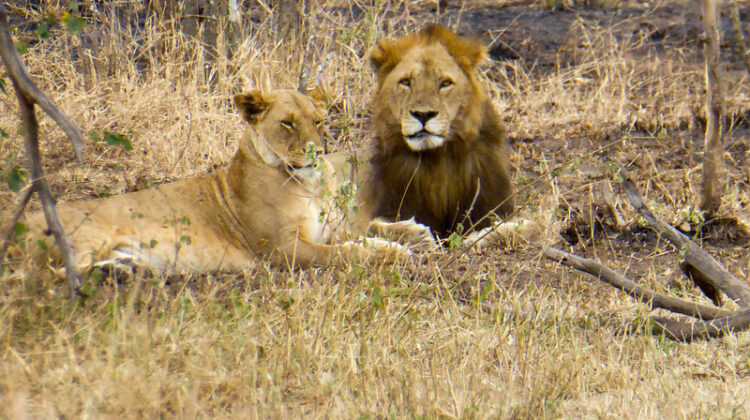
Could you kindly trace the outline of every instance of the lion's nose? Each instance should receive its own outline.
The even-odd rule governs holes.
[[[421,123],[424,125],[425,124],[431,119],[435,117],[438,113],[434,111],[425,111],[427,112],[419,111],[410,111],[410,114]]]

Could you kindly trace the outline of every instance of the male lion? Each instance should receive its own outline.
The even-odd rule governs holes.
[[[372,160],[371,177],[368,181],[374,216],[394,220],[413,218],[419,223],[427,225],[436,233],[444,237],[460,228],[486,228],[494,222],[488,215],[507,216],[513,212],[511,179],[505,150],[506,132],[497,111],[479,83],[476,68],[485,58],[485,47],[478,42],[461,38],[444,28],[432,25],[416,33],[394,40],[380,40],[369,56],[377,78],[373,118],[377,142]]]
[[[122,268],[140,266],[160,274],[198,273],[220,271],[238,271],[247,266],[254,257],[270,257],[274,263],[290,267],[326,264],[339,254],[362,261],[371,257],[383,261],[407,256],[411,253],[403,246],[380,239],[368,240],[366,244],[350,242],[328,245],[337,238],[329,221],[338,218],[332,213],[323,218],[321,210],[335,212],[335,207],[326,208],[318,196],[323,188],[332,188],[320,172],[331,172],[326,162],[314,157],[323,144],[317,127],[325,114],[310,97],[294,91],[283,90],[264,94],[258,91],[234,97],[235,104],[250,125],[231,164],[217,172],[110,198],[58,205],[58,213],[76,252],[76,264],[80,270],[95,266]],[[43,214],[37,213],[29,217],[29,224],[38,239],[45,225]]]

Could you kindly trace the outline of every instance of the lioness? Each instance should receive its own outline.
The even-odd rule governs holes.
[[[318,193],[325,188],[335,189],[320,173],[332,171],[325,161],[315,158],[315,152],[322,149],[323,141],[317,129],[325,113],[310,97],[289,89],[267,93],[256,91],[234,97],[235,105],[250,125],[232,162],[217,172],[110,198],[68,203],[58,206],[59,215],[76,252],[76,264],[80,270],[95,266],[141,266],[156,273],[171,274],[242,270],[256,257],[270,257],[275,264],[292,267],[326,264],[339,254],[359,260],[371,258],[382,261],[409,256],[410,252],[403,246],[380,239],[370,239],[365,244],[352,241],[328,245],[337,238],[330,222],[338,217],[335,213],[322,216],[321,210],[336,211],[334,207],[324,207]],[[38,238],[46,225],[43,214],[39,212],[29,217],[28,223]]]
[[[491,226],[492,221],[488,215],[506,216],[513,212],[512,189],[508,160],[505,151],[506,131],[496,110],[478,80],[476,68],[485,58],[485,47],[478,42],[461,38],[444,28],[432,24],[417,33],[394,40],[380,40],[371,53],[370,60],[377,79],[373,118],[377,142],[372,160],[371,186],[374,199],[374,216],[397,220],[414,217],[418,223],[427,225],[436,233],[444,236],[456,231],[458,226],[480,228]]]

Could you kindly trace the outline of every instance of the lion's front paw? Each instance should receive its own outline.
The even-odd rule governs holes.
[[[537,242],[541,239],[543,232],[542,226],[533,220],[525,219],[519,219],[518,221],[497,223],[480,231],[471,233],[466,239],[466,243],[479,251],[483,248],[495,243],[500,243],[514,248],[520,245]]]

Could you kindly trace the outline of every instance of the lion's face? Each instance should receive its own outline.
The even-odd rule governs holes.
[[[371,54],[371,61],[377,73],[379,85],[376,101],[376,124],[380,125],[379,132],[390,137],[398,129],[400,139],[413,151],[418,152],[439,148],[447,142],[459,139],[470,141],[476,134],[478,120],[476,103],[482,99],[481,90],[474,79],[474,68],[484,55],[482,47],[465,41],[452,34],[437,32],[432,37],[422,34],[393,41],[381,41]]]
[[[324,149],[324,140],[320,133],[321,124],[325,116],[325,110],[311,97],[292,90],[281,90],[265,94],[257,91],[235,96],[234,101],[243,116],[251,125],[250,139],[258,153],[266,164],[277,166],[283,165],[294,168],[306,167],[313,163],[312,159],[316,153],[321,153]]]
[[[441,44],[433,44],[413,48],[408,57],[399,62],[383,81],[381,94],[390,97],[392,118],[400,123],[401,132],[408,147],[415,151],[422,151],[441,147],[451,136],[451,132],[454,128],[452,124],[459,112],[462,103],[466,102],[466,97],[472,94],[471,82]]]

